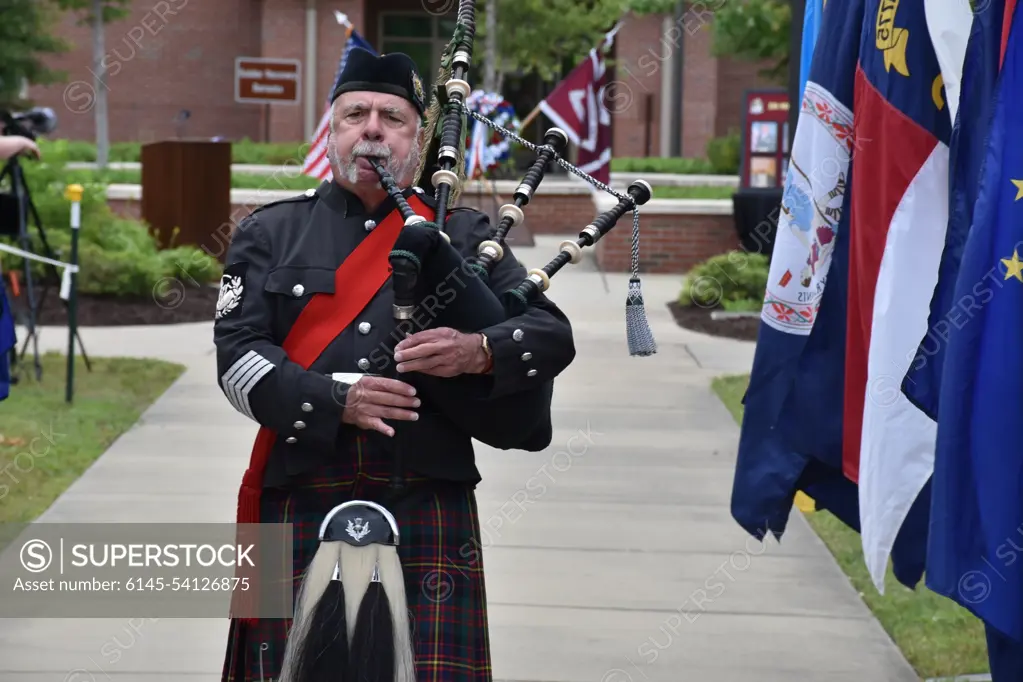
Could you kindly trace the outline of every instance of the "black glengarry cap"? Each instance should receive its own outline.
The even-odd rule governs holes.
[[[377,56],[362,48],[354,47],[349,52],[346,63],[331,97],[332,104],[342,93],[356,91],[369,91],[395,95],[404,98],[413,104],[422,117],[426,110],[425,92],[414,62],[409,56],[403,53],[393,53]]]

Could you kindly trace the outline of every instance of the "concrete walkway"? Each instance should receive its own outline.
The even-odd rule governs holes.
[[[477,449],[484,480],[479,489],[495,677],[506,682],[854,682],[910,682],[918,679],[854,591],[821,542],[797,513],[781,545],[755,543],[732,521],[728,507],[739,429],[708,386],[714,375],[749,371],[753,345],[686,332],[674,324],[664,303],[676,297],[681,282],[675,277],[644,277],[644,293],[659,353],[649,358],[629,358],[625,341],[624,308],[627,276],[603,276],[584,263],[557,276],[551,295],[573,319],[579,357],[555,385],[555,441],[543,454]],[[82,329],[90,354],[158,357],[185,363],[189,370],[43,516],[40,521],[232,522],[237,488],[256,428],[232,409],[217,388],[210,323],[156,328]],[[0,620],[0,682],[213,682],[219,678],[228,622],[221,620],[138,620]],[[539,237],[537,246],[517,254],[529,267],[540,266],[556,253],[557,239]],[[42,333],[43,346],[63,349],[67,333],[50,327]]]

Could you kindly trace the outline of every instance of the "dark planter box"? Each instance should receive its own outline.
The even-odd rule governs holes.
[[[742,188],[733,197],[733,214],[736,232],[743,250],[752,253],[761,253],[770,257],[773,251],[780,211],[783,190],[779,188],[758,189]]]

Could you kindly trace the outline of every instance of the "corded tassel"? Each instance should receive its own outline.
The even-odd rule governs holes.
[[[648,356],[656,353],[657,349],[646,315],[640,280],[637,274],[630,278],[626,310],[627,337],[630,355],[635,356]]]
[[[626,308],[627,337],[630,355],[635,356],[648,356],[656,353],[657,349],[646,315],[639,274],[640,261],[639,256],[639,213],[638,206],[633,206],[633,226],[631,256],[631,269],[632,275],[630,279]]]

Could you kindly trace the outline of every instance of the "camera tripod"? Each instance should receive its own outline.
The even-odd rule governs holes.
[[[0,185],[6,177],[10,179],[14,202],[6,201],[17,213],[17,237],[20,249],[32,253],[33,249],[28,226],[28,219],[30,212],[32,217],[46,257],[53,260],[59,260],[54,253],[48,241],[17,155],[8,160],[0,174]],[[33,342],[33,356],[36,381],[42,381],[42,366],[40,360],[38,339],[39,335],[36,323],[37,313],[45,300],[49,287],[44,284],[41,299],[37,301],[32,272],[32,262],[26,258],[24,264],[25,293],[27,300],[27,325],[28,332],[20,353],[17,358],[19,365],[23,360],[28,348],[29,342]],[[76,329],[75,335],[88,371],[91,371],[91,365],[81,338]],[[47,264],[51,275],[59,282],[61,278],[56,267],[52,264]],[[9,216],[7,210],[0,210],[0,225],[5,225]],[[17,372],[12,361],[12,383],[17,381]],[[13,233],[0,230],[0,234],[15,236]],[[63,300],[66,309],[69,303]]]

